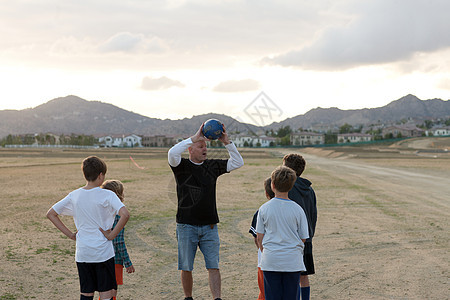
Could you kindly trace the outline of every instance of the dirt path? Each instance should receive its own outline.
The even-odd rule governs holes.
[[[315,152],[324,157],[303,153],[308,163],[304,176],[312,181],[318,200],[319,218],[313,244],[317,274],[310,277],[312,299],[449,299],[449,269],[450,159],[420,157],[408,154],[404,156],[387,152],[362,155],[354,150],[348,155],[323,150]],[[74,258],[74,243],[58,232],[45,217],[45,213],[52,204],[84,183],[78,164],[87,154],[74,152],[62,153],[57,158],[38,154],[24,157],[24,152],[0,158],[0,180],[3,184],[0,202],[0,299],[31,299],[76,298],[79,290],[78,279]],[[137,159],[143,170],[135,168],[127,159],[128,153],[116,152],[107,153],[108,177],[123,180],[125,185],[125,202],[131,213],[131,218],[126,227],[126,243],[137,273],[124,275],[124,286],[120,288],[120,299],[182,299],[182,290],[177,269],[177,250],[175,234],[176,202],[172,174],[167,165],[166,152],[148,153]],[[243,151],[245,167],[219,178],[217,194],[220,221],[222,289],[223,299],[256,300],[258,290],[256,274],[257,251],[248,230],[253,214],[265,201],[262,182],[281,161],[280,149]],[[199,252],[195,261],[194,278],[195,300],[211,299],[202,256]],[[64,218],[68,225],[74,226],[70,218]]]
[[[314,244],[318,265],[318,271],[313,280],[314,292],[318,299],[449,299],[449,254],[450,176],[450,167],[444,172],[427,170],[426,174],[419,169],[409,170],[411,162],[406,161],[403,167],[383,167],[372,165],[364,161],[345,159],[331,159],[304,154],[308,164],[324,177],[334,177],[334,185],[327,187],[315,186],[319,201],[319,215],[318,228]]]

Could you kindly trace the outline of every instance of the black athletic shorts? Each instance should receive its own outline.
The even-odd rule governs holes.
[[[307,241],[303,244],[305,245],[304,250],[304,254],[303,259],[306,269],[306,271],[302,271],[301,274],[302,275],[310,275],[315,274],[314,262],[313,259],[312,246],[312,242]]]
[[[104,262],[96,263],[83,263],[77,262],[77,267],[79,276],[80,286],[80,293],[92,293],[96,291],[100,292],[104,292],[113,289],[117,290],[117,286],[115,274],[115,266],[114,257]]]

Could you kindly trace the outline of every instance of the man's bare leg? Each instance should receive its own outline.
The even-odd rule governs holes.
[[[181,280],[184,293],[185,297],[192,297],[193,283],[193,279],[192,272],[190,271],[183,271],[182,269],[181,274]]]
[[[221,296],[221,278],[219,269],[208,269],[209,277],[209,283],[213,298],[213,299],[220,298]]]

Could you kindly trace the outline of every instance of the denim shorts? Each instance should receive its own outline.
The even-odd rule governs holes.
[[[197,251],[197,247],[199,247],[204,256],[206,269],[219,269],[219,251],[220,243],[217,226],[215,223],[211,229],[211,225],[199,225],[179,224],[178,222],[176,231],[178,243],[178,270],[189,271],[193,270],[194,259]]]

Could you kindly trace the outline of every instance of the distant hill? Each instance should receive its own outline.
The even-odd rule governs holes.
[[[196,132],[202,122],[210,118],[218,118],[233,130],[246,131],[248,127],[252,130],[257,130],[257,126],[245,124],[225,115],[212,113],[179,120],[164,120],[146,117],[100,101],[88,101],[76,96],[66,96],[68,97],[57,98],[31,109],[19,110],[0,110],[0,138],[10,134],[43,133],[51,132],[57,134],[115,134],[164,135],[174,135],[189,136]]]
[[[178,120],[151,118],[125,110],[114,105],[97,101],[88,101],[76,96],[68,96],[54,99],[34,108],[21,110],[0,110],[0,138],[10,134],[43,133],[51,132],[57,134],[128,134],[133,133],[141,135],[174,135],[188,136],[194,133],[202,122],[210,118],[216,118],[222,121],[230,132],[245,132],[249,131],[258,132],[268,129],[277,129],[282,126],[289,126],[294,129],[301,128],[308,128],[313,125],[321,124],[332,125],[341,125],[347,123],[352,125],[393,122],[405,119],[450,118],[450,102],[439,99],[421,100],[413,95],[408,95],[381,107],[377,108],[352,110],[342,110],[338,108],[315,108],[303,115],[299,115],[270,125],[263,128],[248,124],[242,123],[228,116],[221,114],[211,113]]]
[[[306,114],[293,117],[280,122],[273,123],[268,127],[273,129],[289,125],[292,129],[303,128],[307,128],[313,125],[323,124],[328,125],[335,125],[339,126],[346,123],[352,125],[366,125],[378,123],[389,123],[411,118],[418,120],[444,118],[450,118],[450,100],[445,101],[440,99],[422,100],[413,95],[409,94],[382,107],[368,109],[368,108],[353,110],[342,110],[336,107],[328,108],[316,108],[309,111]]]

